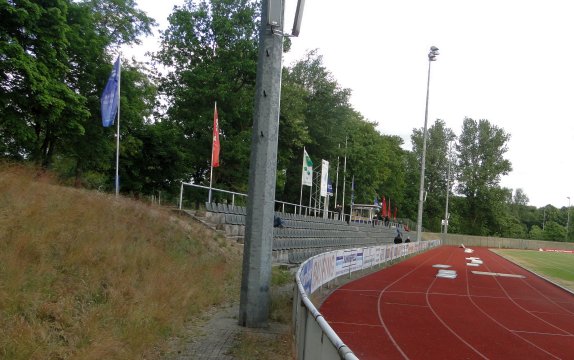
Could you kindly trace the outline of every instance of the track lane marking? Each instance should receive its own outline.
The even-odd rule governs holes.
[[[574,311],[572,311],[559,304],[562,302],[559,302],[547,296],[531,284],[524,279],[522,279],[524,283],[538,293],[548,301],[552,302],[553,303],[562,309],[570,314],[574,315]],[[502,266],[506,266],[507,270],[511,265],[513,265],[519,268],[524,271],[528,271],[524,269],[520,266],[520,265],[505,258],[503,256],[492,251],[489,251],[490,254],[494,254],[496,258],[505,260],[504,261]],[[569,302],[564,302],[562,303],[566,304]]]
[[[393,305],[406,306],[417,307],[426,308],[429,307],[425,305],[409,304],[405,303],[391,302],[383,302],[383,304]]]
[[[377,325],[361,323],[343,322],[333,321],[329,321],[329,324],[351,325],[356,326],[361,326],[378,328],[382,328],[382,326],[381,325]],[[350,334],[355,332],[348,332],[350,331],[345,332],[343,331],[339,332],[340,331],[337,332],[338,334],[343,333],[348,333]]]
[[[466,280],[468,298],[475,307],[486,316],[491,319],[491,320],[502,328],[506,330],[511,334],[515,336],[525,342],[529,344],[550,356],[556,359],[560,359],[560,358],[542,348],[521,336],[501,323],[475,303],[470,293],[470,284],[468,275],[469,269],[467,268],[465,273],[467,281]],[[496,280],[496,277],[493,278]]]
[[[388,288],[398,282],[426,264],[435,257],[441,254],[438,250],[442,248],[440,246],[434,254],[430,257],[417,266],[409,271],[399,278],[389,284],[384,288],[380,292],[377,303],[377,309],[379,320],[391,342],[402,356],[405,359],[410,359],[403,350],[396,340],[392,335],[385,322],[382,316],[381,305],[382,296]]]
[[[435,277],[428,287],[426,293],[425,299],[429,308],[437,320],[448,330],[457,338],[475,352],[479,356],[484,359],[489,359],[484,354],[474,347],[448,325],[444,319],[442,319],[432,306],[429,299],[429,291],[434,285],[438,278]],[[448,259],[449,260],[455,252],[451,252]]]
[[[568,331],[563,329],[549,322],[537,315],[527,309],[515,301],[515,300],[507,291],[503,284],[499,281],[498,277],[494,277],[495,281],[496,281],[500,288],[505,294],[510,301],[525,312],[554,328],[567,334],[573,335]],[[500,257],[495,260],[496,263],[497,259],[499,263],[503,260]],[[549,300],[542,293],[538,292],[541,295],[547,300]],[[490,270],[490,268],[486,263],[485,267]],[[526,282],[527,286],[529,284]],[[524,283],[524,279],[520,279],[523,280]],[[504,266],[504,264],[501,265]]]
[[[522,333],[540,335],[558,336],[565,337],[574,337],[574,335],[568,334],[561,334],[551,333],[535,332],[520,330],[510,330],[513,332],[518,333]]]

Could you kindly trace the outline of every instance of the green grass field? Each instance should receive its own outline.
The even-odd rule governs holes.
[[[496,250],[495,252],[515,262],[520,265],[552,280],[561,285],[574,291],[574,254],[566,253],[561,253],[545,252],[529,250]]]

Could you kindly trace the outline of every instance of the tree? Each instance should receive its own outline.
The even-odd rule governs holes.
[[[529,199],[525,192],[520,188],[516,189],[516,190],[512,199],[514,205],[523,206],[527,206],[529,202]]]
[[[529,232],[529,238],[535,240],[544,240],[544,235],[543,230],[537,225],[533,225],[535,226],[532,226]]]
[[[0,133],[5,155],[18,158],[30,159],[44,166],[49,164],[59,138],[82,135],[83,129],[78,123],[89,115],[84,106],[85,98],[77,93],[65,83],[69,58],[67,51],[69,42],[68,35],[71,30],[67,22],[68,4],[62,0],[43,2],[32,1],[4,2],[0,3],[0,16],[3,20],[0,26],[0,53],[4,54],[0,67],[1,80],[0,95],[3,110],[0,122]]]
[[[116,0],[112,1],[96,0],[77,2],[66,0],[36,1],[23,0],[0,3],[0,15],[3,20],[0,26],[0,52],[3,56],[0,66],[0,94],[2,110],[0,117],[0,152],[3,156],[25,160],[31,160],[45,167],[50,166],[55,155],[65,155],[71,153],[73,144],[86,144],[86,134],[90,134],[90,150],[96,152],[106,145],[93,136],[99,133],[87,130],[93,118],[99,118],[98,98],[109,73],[110,57],[107,52],[112,45],[133,42],[141,33],[149,33],[154,21],[137,9],[133,0]]]
[[[466,221],[465,228],[468,233],[478,235],[487,235],[496,233],[499,228],[498,219],[502,214],[503,210],[502,205],[509,196],[507,191],[503,190],[499,186],[501,176],[509,173],[512,169],[510,161],[504,158],[510,136],[503,129],[491,124],[485,119],[477,121],[470,118],[465,118],[461,134],[456,148],[459,155],[457,166],[457,191],[466,198],[464,213]]]
[[[548,223],[547,221],[543,234],[544,240],[553,241],[565,241],[566,235],[566,227],[559,224],[553,221],[549,221]]]
[[[428,129],[426,159],[425,164],[425,190],[427,193],[424,209],[423,226],[433,231],[440,231],[441,227],[441,221],[444,217],[444,213],[446,198],[447,179],[449,162],[449,145],[457,138],[452,130],[448,128],[443,120],[437,119],[433,125]],[[423,128],[418,129],[413,129],[411,140],[413,147],[413,151],[417,156],[419,164],[422,162]]]
[[[215,0],[208,2],[204,0],[198,2],[186,1],[183,6],[175,8],[169,19],[170,25],[161,35],[161,48],[154,58],[161,64],[171,69],[162,79],[160,89],[169,103],[165,120],[178,129],[186,139],[184,151],[188,160],[188,177],[200,182],[208,180],[210,164],[214,102],[218,105],[221,146],[221,166],[214,170],[214,181],[219,187],[230,188],[237,191],[246,191],[248,174],[257,54],[257,18],[260,10],[257,4],[248,0],[233,1]]]
[[[367,120],[349,104],[351,90],[340,86],[333,76],[324,65],[322,57],[316,49],[309,52],[299,61],[283,72],[283,85],[282,106],[287,100],[287,105],[298,104],[297,111],[281,111],[280,140],[280,163],[282,154],[289,154],[290,163],[285,170],[286,183],[280,195],[282,199],[298,203],[301,177],[302,147],[306,146],[308,152],[314,160],[326,159],[330,161],[330,177],[334,187],[338,158],[340,166],[337,202],[342,203],[343,175],[343,157],[347,157],[347,167],[345,203],[350,205],[351,189],[351,180],[354,175],[356,187],[355,203],[372,203],[375,197],[390,196],[399,202],[403,200],[402,191],[405,183],[404,164],[404,152],[400,147],[403,141],[398,137],[381,135],[376,129],[377,123]],[[298,129],[298,134],[293,133],[290,129]],[[287,133],[282,129],[287,129],[292,133]]]

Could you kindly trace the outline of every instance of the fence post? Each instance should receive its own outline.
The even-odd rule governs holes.
[[[184,185],[182,181],[181,186],[180,192],[179,205],[179,210],[183,209],[182,208],[183,193],[183,189]]]

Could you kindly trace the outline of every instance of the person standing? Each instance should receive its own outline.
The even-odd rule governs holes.
[[[335,208],[336,213],[338,214],[337,217],[338,215],[338,220],[342,220],[342,210],[343,210],[341,205],[339,204],[337,204]]]

